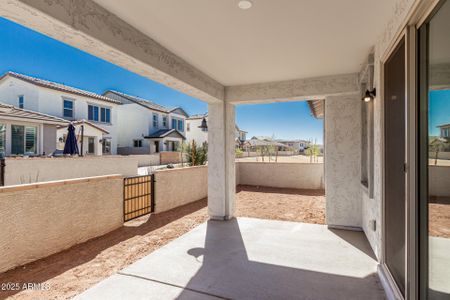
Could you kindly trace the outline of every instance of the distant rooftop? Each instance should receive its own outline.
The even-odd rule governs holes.
[[[45,124],[68,125],[69,121],[53,116],[49,115],[28,110],[18,108],[11,105],[3,104],[5,103],[0,103],[0,117],[7,118],[22,119],[39,121]]]
[[[166,113],[170,113],[178,109],[179,109],[184,112],[184,113],[188,118],[190,116],[180,107],[176,107],[170,108],[163,106],[151,101],[151,100],[146,99],[136,96],[129,95],[115,90],[109,90],[104,93],[104,94],[111,93],[119,96],[126,99],[127,100],[135,103],[150,109]],[[122,103],[124,102],[117,99],[116,100]]]
[[[51,89],[69,93],[87,97],[111,103],[120,104],[120,101],[114,100],[102,95],[80,89],[62,84],[34,77],[10,71],[1,76],[0,79],[1,80],[8,76],[16,78],[38,86]]]
[[[191,115],[188,119],[187,117],[187,120],[202,119],[207,117],[209,115],[206,113],[202,114]]]

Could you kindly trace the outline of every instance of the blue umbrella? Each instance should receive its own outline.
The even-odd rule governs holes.
[[[68,154],[72,155],[79,154],[79,151],[77,141],[75,134],[75,128],[73,124],[69,124],[68,129],[68,133],[65,144],[63,154]]]

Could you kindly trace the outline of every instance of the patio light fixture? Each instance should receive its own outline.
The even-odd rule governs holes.
[[[238,7],[243,10],[246,10],[252,7],[253,5],[252,1],[248,0],[240,0],[238,3]]]
[[[208,129],[207,122],[205,118],[204,117],[200,126],[198,126],[198,128],[205,129],[205,130]]]
[[[375,88],[371,90],[366,90],[365,95],[362,100],[365,102],[369,102],[373,100],[376,96],[376,90]]]

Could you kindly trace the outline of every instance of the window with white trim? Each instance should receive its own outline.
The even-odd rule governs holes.
[[[18,98],[18,107],[22,109],[24,108],[24,97],[23,95],[19,95]]]
[[[110,108],[93,105],[88,105],[88,120],[91,121],[104,123],[109,124],[111,123],[111,110]]]
[[[72,100],[67,99],[63,99],[63,116],[66,118],[70,118],[70,119],[74,118],[74,101]]]
[[[159,127],[158,124],[159,119],[158,114],[154,113],[153,116],[153,126],[154,128],[158,128]]]

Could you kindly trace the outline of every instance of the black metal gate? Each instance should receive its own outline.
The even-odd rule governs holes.
[[[124,178],[124,220],[125,222],[139,217],[154,212],[154,175],[146,175],[144,176],[140,176],[130,177]]]
[[[2,158],[0,160],[0,186],[4,186],[5,182],[5,160],[6,159]]]

